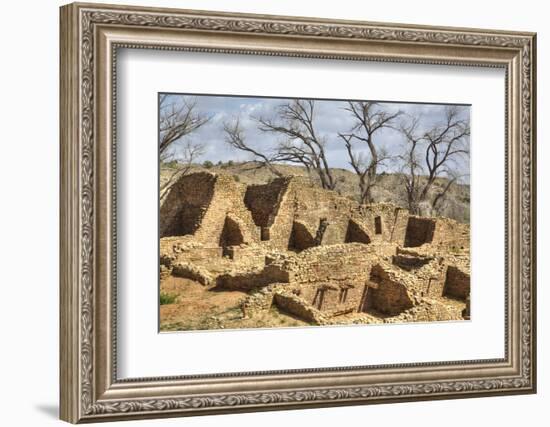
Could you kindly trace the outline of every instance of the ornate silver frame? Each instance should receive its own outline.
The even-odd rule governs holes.
[[[536,392],[535,282],[536,278],[535,93],[535,34],[527,33],[298,18],[90,4],[73,4],[61,7],[61,35],[60,132],[61,137],[60,350],[61,418],[71,423],[136,418],[145,418],[451,398]],[[114,165],[116,61],[117,47],[179,50],[399,62],[500,67],[506,70],[506,197],[506,338],[504,359],[263,372],[184,377],[118,380],[116,374],[116,259]]]

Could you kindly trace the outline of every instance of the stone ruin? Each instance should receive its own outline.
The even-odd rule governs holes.
[[[362,205],[333,191],[322,189],[303,177],[278,178],[266,184],[248,186],[238,182],[230,175],[201,172],[180,177],[160,207],[160,244],[161,278],[169,274],[190,279],[217,290],[240,290],[248,293],[242,304],[243,316],[251,317],[275,304],[278,308],[313,324],[366,323],[423,320],[444,320],[469,318],[470,273],[469,248],[469,226],[450,219],[413,216],[405,209],[386,203]]]

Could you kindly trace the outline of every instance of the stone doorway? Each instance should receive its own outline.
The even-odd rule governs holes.
[[[219,242],[219,246],[223,248],[223,255],[225,256],[229,254],[227,248],[231,246],[236,246],[240,245],[244,243],[244,239],[242,230],[238,222],[229,216],[226,216],[223,228],[221,233]]]

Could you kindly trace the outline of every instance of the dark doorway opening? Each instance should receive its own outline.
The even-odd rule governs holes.
[[[354,242],[367,244],[371,243],[371,240],[366,232],[354,221],[350,220],[348,223],[347,231],[346,232],[345,243],[350,243]]]
[[[236,246],[244,243],[244,239],[243,234],[241,228],[237,222],[233,219],[231,217],[227,216],[225,220],[221,235],[220,237],[219,246],[223,248],[223,255],[225,256],[230,253],[226,250],[230,246]]]
[[[376,216],[374,220],[375,220],[375,234],[382,234],[382,223],[381,218],[380,216]]]

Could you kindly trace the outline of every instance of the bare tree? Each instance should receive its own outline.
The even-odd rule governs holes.
[[[162,202],[172,187],[180,177],[187,174],[190,170],[195,160],[204,154],[205,150],[204,144],[194,142],[188,139],[184,141],[183,145],[180,149],[176,167],[165,182],[160,185],[159,194],[160,200]]]
[[[205,148],[203,143],[194,142],[186,137],[207,123],[211,118],[198,112],[196,106],[197,104],[196,99],[192,99],[185,97],[175,100],[169,95],[161,95],[159,99],[159,157],[161,162],[167,162],[173,160],[177,160],[177,166],[173,172],[169,177],[160,187],[160,191],[159,196],[162,202],[169,190],[181,176],[187,174],[190,169],[193,162],[204,153]],[[173,149],[178,143],[178,150]]]
[[[360,199],[361,203],[373,203],[372,190],[377,183],[378,179],[378,169],[384,162],[390,158],[385,150],[378,143],[375,138],[379,131],[385,128],[393,128],[395,121],[403,113],[400,111],[389,111],[382,107],[380,103],[367,101],[350,101],[345,109],[353,116],[354,123],[351,129],[348,133],[339,133],[339,137],[344,141],[348,154],[350,164],[358,176],[359,180]],[[369,155],[365,156],[362,152],[357,152],[357,146],[364,143],[368,148]]]
[[[183,96],[180,102],[175,101],[169,102],[172,98],[168,95],[161,95],[159,101],[160,114],[159,121],[159,153],[162,162],[170,157],[169,150],[175,143],[207,123],[211,118],[196,111],[197,101]]]
[[[273,163],[277,161],[278,157],[276,153],[274,154],[264,153],[259,151],[247,143],[244,131],[241,127],[239,117],[230,122],[226,122],[223,124],[223,128],[226,135],[225,140],[229,145],[236,149],[249,153],[263,166],[267,168],[275,175],[279,177],[283,176],[283,174],[279,172]]]
[[[363,152],[357,152],[355,147],[354,136],[349,134],[341,134],[340,132],[339,136],[345,143],[349,159],[349,163],[358,177],[359,181],[359,198],[361,203],[372,203],[372,188],[376,185],[378,178],[376,171],[379,165],[383,164],[387,160],[391,159],[391,156],[382,148],[377,151],[376,162],[372,157],[367,155]]]
[[[436,211],[452,185],[464,175],[460,173],[458,165],[461,159],[469,157],[469,146],[470,128],[469,117],[464,114],[464,109],[457,106],[447,106],[444,112],[444,118],[440,122],[425,130],[420,130],[420,117],[412,117],[408,122],[402,123],[400,130],[407,144],[406,150],[400,157],[403,163],[402,174],[407,195],[407,199],[410,211],[415,214],[422,214],[423,204],[428,206],[432,211]],[[446,178],[446,184],[431,198],[429,193],[438,178]]]
[[[291,102],[280,105],[277,109],[275,118],[265,118],[261,117],[256,119],[261,131],[281,135],[283,139],[276,148],[276,161],[299,164],[305,167],[308,172],[318,175],[322,188],[334,190],[336,183],[327,160],[325,149],[326,141],[315,130],[315,100],[295,100]]]
[[[407,145],[405,151],[398,157],[402,162],[401,172],[407,196],[407,201],[408,207],[411,213],[418,214],[420,209],[419,205],[421,188],[420,179],[423,169],[419,156],[417,146],[422,143],[422,135],[417,135],[420,117],[410,117],[410,121],[401,123],[400,131],[407,141]]]

